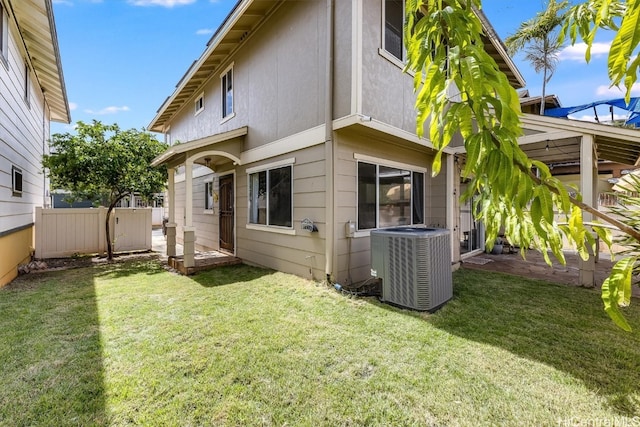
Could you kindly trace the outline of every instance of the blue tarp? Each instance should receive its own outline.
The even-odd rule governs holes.
[[[608,105],[629,111],[630,113],[629,117],[625,123],[628,124],[633,124],[637,127],[640,127],[640,97],[635,97],[630,99],[630,103],[627,105],[624,98],[598,101],[591,103],[572,107],[560,108],[556,108],[545,110],[544,115],[552,117],[566,117],[571,114],[601,105]]]

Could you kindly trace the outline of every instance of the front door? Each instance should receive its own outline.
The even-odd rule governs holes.
[[[220,177],[219,182],[219,224],[220,248],[234,253],[234,182],[233,175],[231,174]]]

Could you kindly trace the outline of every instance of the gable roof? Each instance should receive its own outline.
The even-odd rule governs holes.
[[[200,58],[195,60],[178,83],[173,93],[162,104],[148,127],[150,131],[164,132],[165,125],[201,87],[216,69],[222,66],[229,56],[234,53],[242,42],[263,23],[265,19],[284,3],[282,0],[239,0],[211,38]],[[474,9],[481,22],[485,32],[485,48],[508,78],[510,83],[517,89],[524,87],[525,83],[524,79],[507,53],[504,45],[482,11]]]
[[[52,121],[70,123],[71,119],[61,62],[52,5],[52,0],[21,0],[13,1],[9,0],[9,5],[19,29],[23,42],[39,84],[42,89],[46,101],[49,107]]]
[[[158,110],[148,129],[152,131],[163,132],[164,124],[188,101],[215,70],[219,68],[250,34],[256,30],[262,23],[282,2],[278,0],[239,0],[208,42],[205,50],[200,57],[189,68],[178,83],[172,95],[167,98]]]

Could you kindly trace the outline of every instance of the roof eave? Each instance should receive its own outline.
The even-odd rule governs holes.
[[[52,0],[31,0],[31,2],[15,2],[11,8],[32,66],[50,111],[50,120],[55,122],[70,123],[71,117],[64,78],[55,22],[53,11]],[[29,31],[29,26],[34,29],[37,25],[38,31]],[[39,38],[38,34],[48,36]]]
[[[225,36],[240,18],[246,10],[255,0],[239,0],[213,36],[209,41],[205,50],[199,58],[192,65],[182,77],[171,96],[168,97],[158,110],[155,116],[150,123],[148,127],[149,131],[164,132],[164,126],[158,122],[167,108],[173,103],[176,98],[207,59],[216,49]]]
[[[503,60],[505,64],[513,75],[514,79],[520,86],[514,85],[515,90],[526,86],[526,82],[524,78],[509,55],[505,46],[486,16],[483,11],[474,7],[474,11],[480,20],[488,38]]]

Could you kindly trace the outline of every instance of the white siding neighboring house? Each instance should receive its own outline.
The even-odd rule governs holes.
[[[49,205],[48,180],[42,172],[41,162],[42,155],[48,152],[48,143],[51,121],[70,123],[70,117],[59,53],[51,0],[0,0],[0,286],[10,282],[17,274],[17,266],[29,261],[33,249],[34,207]]]

